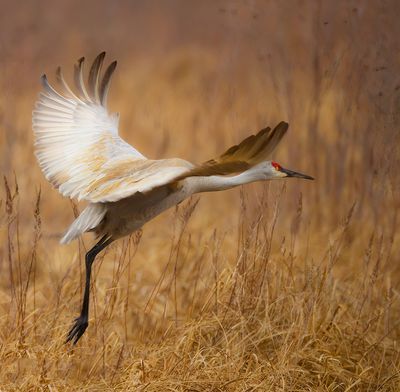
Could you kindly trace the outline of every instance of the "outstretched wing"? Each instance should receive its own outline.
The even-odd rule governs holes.
[[[280,122],[272,131],[270,127],[262,129],[255,135],[251,135],[238,144],[231,147],[218,158],[207,161],[202,164],[195,167],[188,172],[183,174],[179,179],[181,179],[192,176],[227,175],[244,171],[257,164],[267,160],[286,132],[289,125],[285,122]]]
[[[84,58],[80,59],[76,65],[74,74],[76,94],[65,81],[59,67],[57,71],[57,78],[61,86],[61,92],[56,91],[49,83],[45,75],[41,78],[43,89],[33,111],[33,129],[35,136],[35,151],[39,164],[47,179],[65,196],[96,202],[114,201],[132,194],[138,191],[145,192],[170,180],[188,170],[191,165],[187,162],[179,160],[166,160],[156,161],[148,160],[138,151],[118,136],[118,115],[109,113],[106,104],[111,77],[116,67],[116,62],[111,63],[101,78],[101,69],[105,55],[103,51],[94,61],[89,72],[87,89],[85,85],[83,72]]]

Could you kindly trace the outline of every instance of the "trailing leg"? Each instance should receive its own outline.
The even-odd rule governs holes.
[[[76,344],[85,331],[88,325],[89,309],[90,282],[92,265],[98,253],[100,253],[104,248],[110,244],[113,240],[107,236],[103,236],[100,240],[95,246],[86,253],[85,259],[86,275],[84,295],[82,305],[81,313],[79,317],[75,319],[75,323],[69,332],[67,338],[66,343],[73,340],[73,344]]]

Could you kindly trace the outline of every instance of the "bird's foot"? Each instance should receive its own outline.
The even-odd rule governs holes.
[[[86,315],[82,315],[74,320],[75,322],[73,326],[70,330],[66,339],[65,343],[71,342],[72,340],[74,345],[77,343],[80,338],[84,333],[88,325],[88,318]]]

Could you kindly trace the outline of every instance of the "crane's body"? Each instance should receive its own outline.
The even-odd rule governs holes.
[[[167,209],[180,203],[194,194],[203,192],[220,191],[260,180],[266,179],[262,164],[239,175],[230,177],[220,176],[203,176],[189,177],[179,181],[173,185],[170,184],[158,187],[144,194],[138,192],[133,195],[114,202],[89,204],[67,231],[61,242],[67,243],[78,237],[85,232],[93,231],[100,237],[105,235],[111,237],[115,240],[130,234],[139,229],[146,223]]]
[[[58,67],[57,77],[62,87],[61,94],[48,83],[46,76],[42,76],[43,91],[40,95],[33,112],[33,128],[35,136],[36,155],[40,166],[46,177],[64,196],[86,200],[90,202],[63,236],[60,243],[68,243],[86,232],[95,232],[100,239],[86,255],[86,281],[81,313],[68,335],[67,341],[78,341],[88,327],[89,301],[91,267],[96,255],[112,242],[139,229],[147,222],[164,211],[196,193],[224,190],[257,181],[295,177],[309,179],[313,177],[282,168],[279,164],[266,160],[287,131],[288,124],[282,121],[273,129],[265,128],[232,147],[219,157],[197,165],[178,158],[155,160],[148,159],[118,136],[118,115],[109,113],[106,104],[111,77],[116,67],[116,61],[110,64],[101,79],[100,73],[105,54],[103,51],[95,60],[90,70],[87,89],[83,80],[83,70],[84,58],[80,59],[75,67],[75,83],[78,93],[74,93],[65,81]]]

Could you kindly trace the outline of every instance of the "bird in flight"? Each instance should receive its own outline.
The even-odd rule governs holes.
[[[41,77],[42,89],[33,112],[33,129],[35,137],[35,153],[39,164],[47,180],[64,196],[89,202],[86,207],[71,225],[61,239],[62,244],[68,243],[86,232],[94,232],[99,240],[85,255],[86,275],[84,295],[80,316],[76,319],[68,334],[66,342],[72,341],[75,345],[88,327],[91,268],[97,254],[114,241],[139,229],[147,222],[169,208],[176,205],[196,193],[224,190],[252,182],[293,177],[312,180],[310,176],[286,169],[268,158],[288,129],[288,124],[282,121],[274,128],[267,127],[231,147],[218,157],[197,165],[179,158],[153,160],[147,158],[118,135],[118,115],[108,112],[107,99],[111,78],[117,63],[113,62],[101,73],[106,52],[102,52],[95,59],[89,71],[87,85],[84,81],[84,58],[79,59],[74,69],[75,92],[67,85],[59,66],[55,74],[61,89],[55,90],[49,83],[45,74]]]

